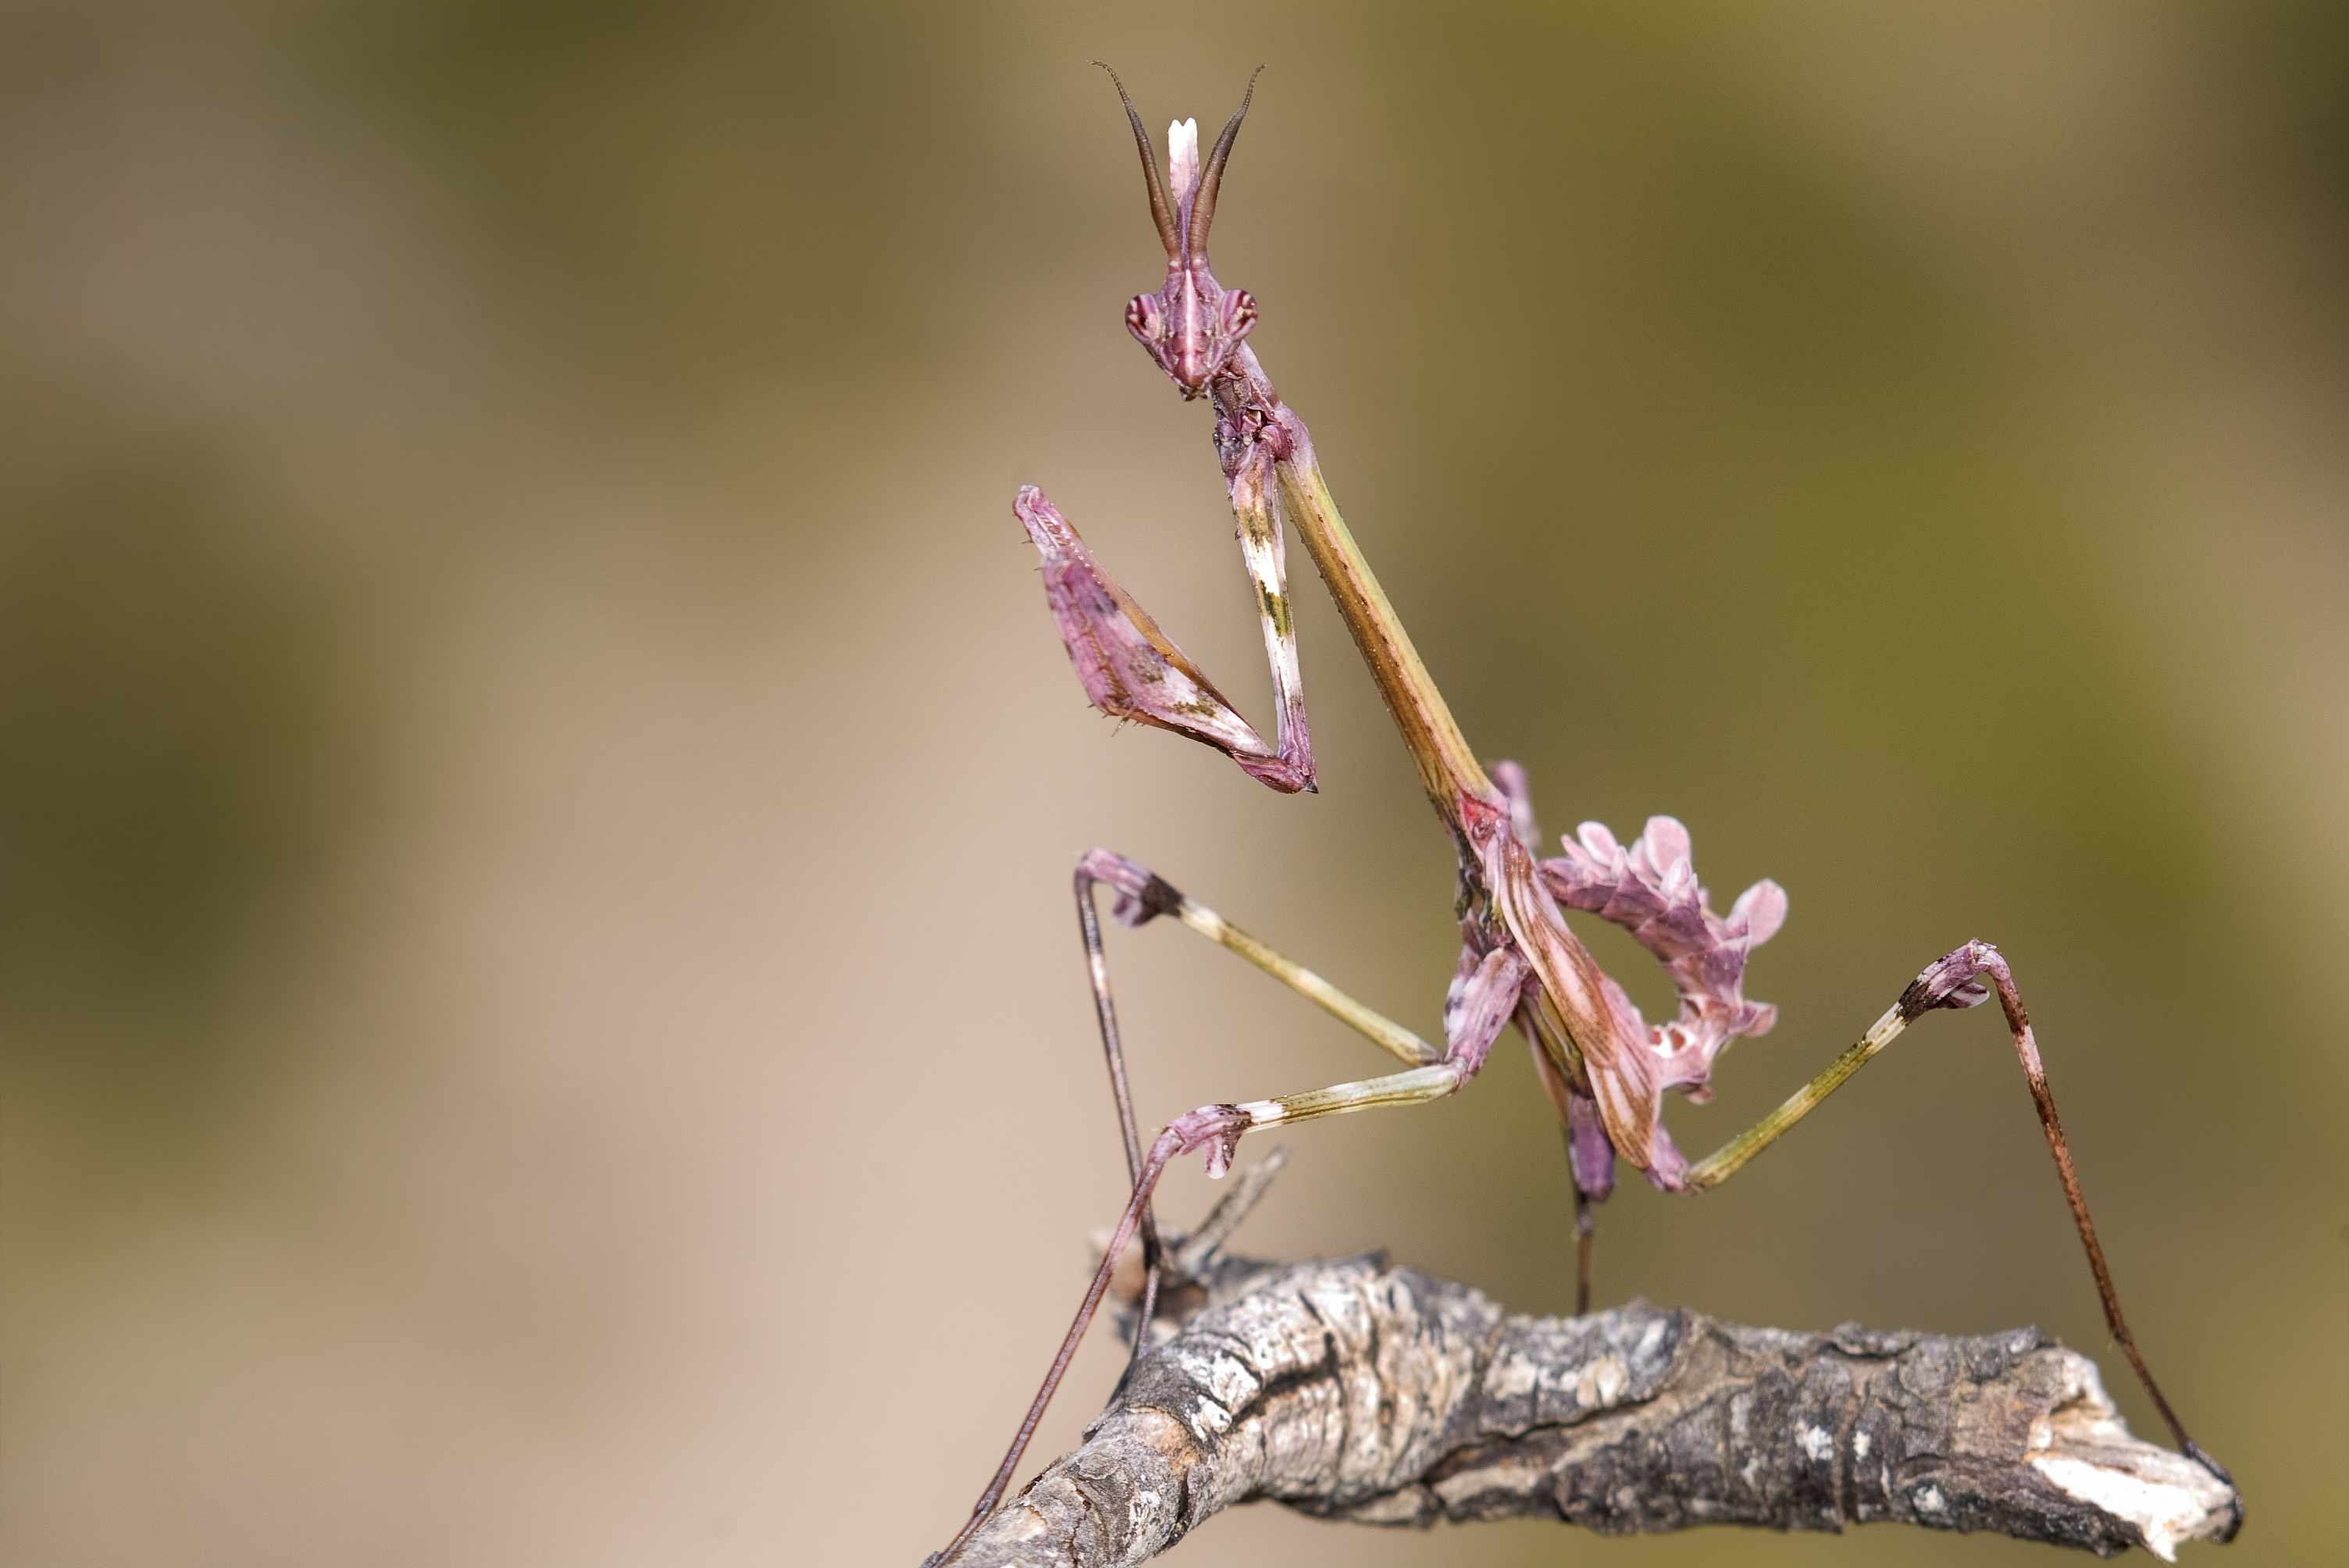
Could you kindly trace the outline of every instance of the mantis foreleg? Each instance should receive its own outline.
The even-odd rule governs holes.
[[[1257,475],[1236,476],[1230,490],[1242,552],[1257,598],[1277,707],[1278,748],[1268,745],[1205,676],[1159,628],[1154,619],[1102,569],[1065,516],[1034,486],[1020,490],[1014,509],[1041,556],[1044,588],[1064,644],[1091,700],[1106,714],[1179,733],[1222,751],[1251,776],[1283,793],[1315,789],[1313,758],[1285,573],[1285,557],[1277,492]]]

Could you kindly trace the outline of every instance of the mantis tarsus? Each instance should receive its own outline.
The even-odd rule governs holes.
[[[1743,996],[1744,962],[1784,922],[1786,897],[1774,882],[1756,882],[1721,915],[1694,875],[1686,830],[1670,817],[1652,817],[1630,846],[1587,822],[1557,858],[1541,860],[1523,770],[1479,764],[1330,496],[1306,426],[1279,397],[1247,341],[1257,314],[1249,294],[1220,286],[1209,268],[1208,241],[1222,178],[1253,95],[1250,91],[1203,160],[1195,120],[1173,123],[1164,173],[1131,98],[1117,85],[1139,152],[1151,213],[1168,262],[1164,284],[1129,302],[1126,325],[1187,400],[1208,398],[1245,562],[1256,590],[1277,707],[1277,744],[1270,747],[1095,562],[1068,521],[1035,487],[1022,489],[1014,508],[1041,557],[1045,592],[1069,654],[1093,704],[1111,716],[1174,731],[1214,748],[1276,791],[1311,791],[1315,771],[1285,579],[1284,527],[1301,537],[1387,704],[1457,856],[1462,952],[1444,1006],[1441,1047],[1364,1006],[1131,861],[1102,849],[1084,855],[1074,880],[1080,923],[1133,1192],[1040,1389],[964,1529],[933,1563],[950,1559],[999,1501],[1127,1246],[1139,1235],[1146,1263],[1135,1350],[1139,1354],[1164,1269],[1150,1196],[1168,1163],[1195,1150],[1219,1176],[1244,1134],[1267,1127],[1447,1097],[1475,1076],[1506,1025],[1516,1024],[1564,1126],[1579,1235],[1578,1311],[1588,1309],[1593,1206],[1611,1191],[1619,1157],[1664,1191],[1703,1191],[1735,1174],[1928,1011],[1971,1007],[1995,995],[2005,1016],[2111,1331],[2181,1449],[2226,1480],[2226,1471],[2189,1439],[2130,1336],[2078,1181],[2028,1016],[2007,960],[1992,944],[1971,941],[1929,965],[1857,1041],[1775,1110],[1702,1161],[1687,1161],[1659,1119],[1666,1089],[1704,1099],[1713,1064],[1731,1040],[1771,1028],[1775,1009]],[[1241,956],[1350,1026],[1402,1064],[1384,1075],[1272,1099],[1203,1106],[1175,1119],[1145,1148],[1132,1107],[1093,897],[1104,884],[1127,925],[1166,917]],[[1651,1026],[1566,923],[1563,908],[1581,909],[1626,928],[1669,969],[1680,995],[1677,1017]]]

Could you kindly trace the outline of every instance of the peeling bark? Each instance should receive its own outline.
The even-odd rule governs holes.
[[[2127,1435],[2089,1361],[2032,1327],[1975,1338],[1840,1328],[1815,1334],[1728,1325],[1693,1312],[1637,1304],[1573,1320],[1511,1315],[1472,1288],[1368,1257],[1279,1266],[1240,1259],[1200,1260],[1205,1279],[1172,1299],[1195,1315],[1154,1346],[1084,1441],[1001,1508],[954,1559],[959,1568],[1100,1568],[1146,1562],[1225,1507],[1266,1497],[1338,1521],[1404,1526],[1523,1516],[1559,1518],[1603,1533],[1658,1532],[1711,1523],[1836,1531],[1851,1522],[1994,1532],[2108,1553],[2140,1543],[2168,1558],[2180,1540],[2228,1537],[2240,1513],[2234,1492],[2189,1459]]]

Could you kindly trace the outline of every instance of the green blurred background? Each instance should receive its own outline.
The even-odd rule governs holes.
[[[2349,39],[2333,4],[1391,9],[363,4],[109,7],[16,3],[0,24],[0,1205],[5,1205],[0,1558],[21,1564],[913,1562],[957,1523],[1049,1355],[1122,1181],[1065,892],[1087,843],[1125,850],[1382,1006],[1431,1027],[1453,955],[1448,854],[1340,626],[1295,552],[1324,793],[1280,799],[1205,750],[1088,716],[1008,504],[1034,480],[1250,714],[1265,689],[1206,428],[1125,337],[1121,304],[1161,270],[1102,56],[1118,63],[1150,119],[1219,121],[1268,62],[1217,224],[1218,271],[1260,298],[1259,348],[1476,744],[1529,765],[1547,829],[1680,814],[1720,895],[1767,873],[1790,888],[1794,917],[1751,977],[1785,1021],[1728,1059],[1714,1106],[1670,1110],[1683,1147],[1706,1150],[1812,1072],[1934,954],[1982,934],[2017,962],[2134,1321],[2170,1391],[2251,1499],[2237,1563],[2320,1561],[2349,1361],[2340,1021],[2349,473]],[[2100,1354],[2106,1336],[2002,1031],[1983,1014],[1931,1023],[1742,1180],[1698,1202],[1628,1188],[1602,1213],[1599,1286],[1755,1321],[1986,1330],[2033,1320]],[[1387,1247],[1531,1310],[1570,1301],[1572,1253],[1558,1141],[1518,1049],[1454,1102],[1311,1128],[1246,1241],[1274,1253]],[[1147,1114],[1350,1078],[1377,1058],[1226,959],[1157,931],[1112,939]],[[1600,1542],[1543,1525],[1391,1536],[1259,1509],[1216,1521],[1185,1553],[1226,1563],[2050,1562],[2041,1549],[1895,1531]],[[1065,1447],[1114,1376],[1106,1338],[1089,1348],[1038,1452]],[[1604,929],[1593,940],[1651,1006],[1656,972]],[[1166,1201],[1178,1223],[1209,1191],[1185,1171]]]

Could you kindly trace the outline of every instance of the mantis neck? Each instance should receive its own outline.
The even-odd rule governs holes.
[[[1268,452],[1283,510],[1305,544],[1397,725],[1431,802],[1464,846],[1471,838],[1469,817],[1495,811],[1506,821],[1508,805],[1482,768],[1330,493],[1305,426],[1278,398],[1251,351],[1243,346],[1235,356],[1233,396],[1218,396],[1228,425],[1258,432],[1247,450]]]
[[[1394,609],[1333,500],[1309,444],[1289,459],[1276,462],[1276,473],[1288,513],[1313,559],[1395,721],[1432,803],[1447,821],[1460,827],[1464,803],[1470,799],[1485,800],[1506,811],[1506,805],[1476,758]]]

